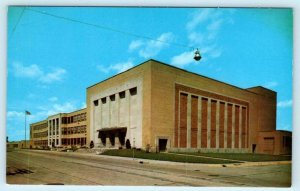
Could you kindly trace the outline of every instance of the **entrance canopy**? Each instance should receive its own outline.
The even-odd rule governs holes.
[[[127,130],[127,127],[105,127],[107,128],[103,128],[96,130],[100,133],[101,132],[111,131],[116,130]]]

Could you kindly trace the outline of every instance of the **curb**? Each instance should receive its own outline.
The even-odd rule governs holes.
[[[176,162],[172,161],[164,161],[147,159],[137,158],[122,157],[118,156],[102,155],[94,153],[88,153],[68,152],[49,151],[35,150],[33,151],[39,153],[42,153],[51,152],[56,155],[63,155],[65,154],[70,156],[71,155],[77,155],[90,157],[97,158],[107,158],[116,160],[120,160],[137,163],[142,164],[159,164],[163,165],[180,166],[202,167],[227,167],[236,168],[241,167],[262,166],[279,165],[286,164],[290,164],[293,162],[291,161],[277,161],[257,162],[245,162],[239,163],[213,164],[193,163]]]

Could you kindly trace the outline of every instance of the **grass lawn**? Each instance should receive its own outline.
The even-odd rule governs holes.
[[[145,151],[135,150],[134,151],[134,158],[148,159],[153,160],[169,161],[178,162],[196,163],[213,164],[220,164],[237,163],[236,161],[224,160],[212,159],[204,158],[189,156],[178,155],[162,153],[146,153]],[[107,150],[102,153],[102,155],[118,156],[123,157],[128,157],[132,158],[133,156],[133,150],[131,149],[123,149],[121,150]]]
[[[194,155],[198,156],[202,156],[218,158],[228,159],[245,161],[254,162],[274,161],[287,161],[291,160],[291,156],[272,155],[262,154],[243,153],[180,153],[183,154]]]

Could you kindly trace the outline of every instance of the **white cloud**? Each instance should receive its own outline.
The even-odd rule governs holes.
[[[189,46],[198,48],[202,56],[202,62],[206,61],[210,61],[221,56],[223,51],[223,50],[219,45],[220,31],[224,24],[233,24],[234,22],[230,16],[226,16],[221,9],[217,9],[207,8],[208,9],[203,9],[196,11],[192,13],[190,18],[186,25],[187,33],[187,37],[189,41]],[[195,62],[191,59],[193,59],[193,55],[186,51],[172,57],[171,59],[171,63],[176,66],[182,67],[186,67]],[[233,12],[229,12],[229,15],[235,13]]]
[[[265,82],[264,87],[269,88],[273,88],[278,86],[278,82],[274,81],[271,81],[266,83]]]
[[[284,100],[286,101],[281,101],[277,103],[277,107],[282,108],[291,107],[292,105],[292,100]]]
[[[129,46],[129,51],[137,50],[139,54],[139,56],[147,59],[148,58],[155,56],[161,51],[170,45],[168,43],[172,42],[174,40],[174,36],[171,32],[167,32],[162,34],[154,40],[144,40],[132,41]]]
[[[111,66],[111,68],[119,73],[123,72],[129,69],[130,68],[131,68],[135,65],[130,61],[126,61],[128,62],[124,62],[118,63],[116,64]]]
[[[10,120],[15,120],[17,118],[24,118],[25,117],[25,113],[24,112],[12,111],[8,111],[7,114],[7,119]]]
[[[129,46],[129,51],[131,51],[135,50],[144,44],[141,40],[135,40],[131,42]]]
[[[48,100],[52,102],[54,102],[58,100],[58,98],[56,97],[50,97]]]
[[[67,113],[72,112],[78,109],[79,107],[74,104],[70,102],[66,102],[61,104],[58,103],[41,106],[40,106],[37,108],[38,110],[34,112],[31,112],[30,119],[30,121],[34,121],[46,119],[49,116],[60,113]]]
[[[32,78],[39,77],[44,74],[43,73],[37,65],[24,66],[23,64],[16,62],[17,63],[13,63],[13,70],[16,77],[23,77],[27,78],[25,77]]]
[[[13,63],[13,72],[16,77],[31,78],[37,79],[39,82],[46,83],[51,83],[57,81],[61,81],[66,73],[66,70],[61,68],[57,68],[55,69],[51,72],[45,72],[38,66],[34,64],[32,65],[26,66],[20,63],[16,62],[17,63]]]
[[[212,31],[219,30],[219,28],[220,28],[223,21],[223,19],[218,19],[213,21],[207,26],[207,30]]]
[[[188,30],[193,30],[196,26],[205,21],[208,20],[212,12],[212,9],[208,8],[207,9],[203,9],[198,11],[193,14],[192,19],[188,22],[186,26]]]
[[[221,56],[222,54],[222,50],[220,49],[214,49],[210,52],[210,56],[213,58],[217,58]]]
[[[122,62],[110,65],[111,66],[106,67],[102,65],[98,65],[97,68],[100,71],[104,73],[108,73],[113,71],[119,73],[123,72],[133,67],[134,65],[132,61],[129,60],[125,62]]]
[[[52,108],[49,110],[48,110],[47,114],[48,116],[51,115],[59,113],[66,113],[71,112],[76,110],[76,109],[75,105],[71,104],[73,103],[67,102],[63,104],[54,104]]]
[[[178,55],[173,57],[171,60],[171,64],[181,68],[183,68],[188,65],[194,62],[193,58],[194,56],[194,52],[192,51],[190,52],[184,52]]]
[[[46,74],[42,76],[40,76],[39,81],[43,82],[44,83],[51,83],[55,81],[61,81],[66,73],[66,70],[59,68],[57,69],[56,69],[52,72]]]
[[[193,44],[202,44],[204,41],[204,35],[200,32],[191,32],[188,36],[188,38],[192,45]]]

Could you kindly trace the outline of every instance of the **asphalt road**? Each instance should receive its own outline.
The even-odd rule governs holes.
[[[291,184],[291,164],[286,164],[259,166],[232,166],[222,167],[222,165],[207,165],[149,161],[145,160],[114,157],[98,155],[91,153],[69,153],[50,151],[15,150],[11,152],[7,152],[7,170],[9,174],[7,178],[7,184],[53,184],[76,185],[116,185],[125,186],[129,185],[150,186],[216,186],[262,187],[289,187]]]

